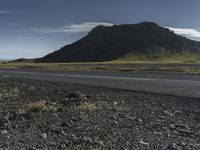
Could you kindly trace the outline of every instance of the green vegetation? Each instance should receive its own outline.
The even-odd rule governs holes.
[[[24,69],[28,68],[30,69],[51,70],[57,70],[78,71],[154,71],[166,71],[177,72],[196,73],[200,73],[200,54],[198,53],[192,53],[184,52],[180,53],[176,53],[158,52],[160,53],[142,54],[133,54],[133,53],[122,57],[116,60],[107,62],[103,62],[69,63],[34,63],[30,62],[10,63],[0,63],[0,68],[20,68]]]
[[[112,62],[120,62],[137,63],[156,63],[163,64],[180,63],[200,63],[200,53],[191,53],[187,52],[173,53],[168,52],[159,50],[159,52],[152,52],[147,54],[147,53],[142,54],[140,53],[135,54],[133,53],[126,55]]]

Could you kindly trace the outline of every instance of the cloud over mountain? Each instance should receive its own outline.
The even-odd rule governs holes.
[[[189,38],[195,39],[193,38],[198,39],[200,40],[200,31],[196,29],[178,28],[170,27],[166,27],[173,31],[177,34],[185,36]]]
[[[101,25],[106,26],[110,26],[114,25],[112,23],[102,22],[83,22],[79,24],[73,24],[67,25],[61,28],[35,28],[31,29],[32,31],[42,33],[61,33],[59,32],[68,33],[76,33],[89,32],[89,31],[97,26]]]

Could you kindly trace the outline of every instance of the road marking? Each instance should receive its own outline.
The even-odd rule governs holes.
[[[138,78],[124,77],[120,77],[106,76],[90,75],[78,75],[64,74],[48,73],[40,73],[34,72],[18,71],[6,71],[0,70],[0,73],[9,73],[18,74],[35,75],[49,76],[66,77],[70,77],[74,78],[72,77],[79,78],[88,78],[105,79],[110,79],[127,80],[135,80],[139,81],[137,80],[144,81],[155,81],[170,82],[174,82],[189,83],[193,83],[200,84],[200,81],[196,81],[192,80],[193,81],[188,80],[184,80],[168,79],[161,79],[145,78]]]

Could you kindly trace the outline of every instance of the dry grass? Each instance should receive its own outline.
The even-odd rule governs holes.
[[[128,71],[137,72],[145,71],[152,72],[156,71],[165,72],[173,72],[200,73],[200,64],[196,63],[157,63],[151,62],[145,63],[141,63],[121,62],[106,62],[102,63],[54,63],[46,63],[42,64],[30,63],[24,63],[0,64],[0,68],[9,68],[18,69],[16,68],[23,69],[27,69],[46,70],[56,70],[75,71],[100,71],[98,72],[104,71],[108,72],[109,71],[120,71],[124,72]]]
[[[26,69],[50,70],[56,70],[77,71],[136,71],[134,72],[146,71],[150,72],[154,71],[169,72],[200,73],[200,54],[193,53],[189,53],[185,52],[172,54],[171,53],[161,52],[163,53],[149,54],[129,54],[128,56],[124,56],[121,58],[113,61],[103,62],[96,62],[74,63],[34,63],[30,62],[18,63],[0,63],[0,68],[19,68]]]
[[[25,107],[23,110],[25,111],[23,112],[31,113],[46,112],[53,112],[57,110],[56,108],[52,106],[48,106],[42,101],[37,101],[39,102],[34,102],[29,104],[26,106]]]
[[[97,108],[96,103],[88,102],[84,102],[79,105],[74,107],[73,109],[76,111],[95,111]]]
[[[46,111],[47,109],[46,104],[45,106],[44,102],[36,102],[28,104],[26,108],[25,107],[25,112],[36,112],[34,113],[39,112]]]

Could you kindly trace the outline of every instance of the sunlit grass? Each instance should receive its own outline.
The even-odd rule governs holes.
[[[47,105],[42,101],[36,101],[38,102],[34,102],[30,103],[23,108],[23,111],[28,113],[32,113],[45,112],[54,112],[58,110],[53,106]]]
[[[133,54],[126,55],[118,59],[112,61],[102,62],[94,62],[72,63],[35,63],[31,62],[15,63],[0,63],[0,68],[20,68],[24,69],[29,68],[27,69],[51,70],[56,70],[77,71],[163,71],[182,72],[199,73],[200,71],[199,66],[197,65],[187,65],[190,64],[200,64],[200,54],[196,53],[191,53],[185,52],[179,53],[175,53],[159,52],[161,53],[143,54]]]

